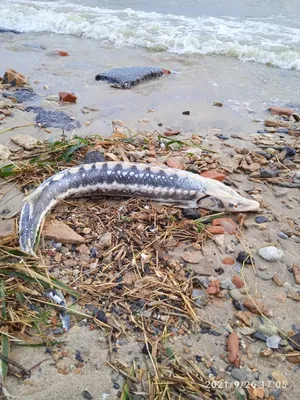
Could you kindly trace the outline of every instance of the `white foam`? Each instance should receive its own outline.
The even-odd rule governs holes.
[[[0,27],[19,30],[23,32],[41,32],[45,31],[60,34],[67,34],[96,39],[106,44],[108,43],[118,47],[128,46],[133,47],[141,46],[153,50],[161,50],[181,54],[219,54],[259,63],[272,65],[280,68],[300,70],[300,29],[291,24],[286,26],[277,24],[271,18],[263,20],[254,19],[248,20],[229,18],[201,17],[193,18],[169,14],[149,13],[130,9],[122,10],[112,10],[75,4],[62,0],[55,2],[45,1],[13,0],[1,0]]]

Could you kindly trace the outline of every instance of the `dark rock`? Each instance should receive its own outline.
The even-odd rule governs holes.
[[[185,111],[181,113],[184,115],[190,115],[190,111]]]
[[[211,366],[210,369],[213,375],[216,376],[218,375],[218,373],[216,369],[214,368],[216,367]]]
[[[230,365],[228,366],[227,366],[225,370],[226,370],[226,371],[231,373],[234,367]]]
[[[257,216],[255,219],[255,221],[259,224],[264,223],[270,221],[264,216]]]
[[[25,112],[32,112],[37,113],[36,119],[36,123],[41,125],[45,128],[51,127],[55,128],[59,128],[68,131],[81,127],[79,121],[74,120],[67,115],[63,112],[59,111],[47,111],[40,107],[30,106],[25,108]]]
[[[151,354],[152,350],[152,346],[150,342],[146,343],[148,344],[145,343],[142,349],[142,353],[146,355],[147,355]]]
[[[238,262],[242,264],[245,262],[245,264],[251,264],[251,259],[254,264],[254,260],[252,257],[252,260],[250,254],[246,253],[248,252],[242,251],[240,252],[239,252],[237,257],[236,260]]]
[[[215,136],[221,140],[229,140],[229,138],[221,134],[219,135],[217,135]]]
[[[168,71],[159,68],[145,67],[128,67],[126,68],[115,68],[97,75],[96,74],[95,80],[107,81],[115,85],[112,86],[122,89],[128,89],[133,86],[145,81],[153,79],[161,76]]]
[[[247,310],[242,303],[235,299],[233,299],[232,303],[235,308],[240,311],[245,311]]]
[[[288,133],[289,131],[289,129],[277,129],[277,133]]]
[[[271,178],[275,177],[279,175],[279,171],[275,169],[276,170],[272,170],[262,169],[260,171],[260,177],[263,178]]]
[[[93,247],[92,249],[91,247],[90,254],[90,258],[96,258],[97,256],[97,250]]]
[[[261,341],[266,342],[267,338],[267,336],[266,336],[261,333],[257,331],[252,335],[252,338],[254,338]]]
[[[95,313],[96,320],[97,319],[102,322],[105,323],[107,322],[107,318],[104,311],[100,310],[96,310],[98,311]]]
[[[84,360],[81,355],[79,350],[76,350],[75,355],[76,362],[77,361],[83,363],[84,361]]]
[[[286,152],[286,157],[291,157],[295,156],[297,152],[296,151],[296,150],[288,146],[285,146],[283,150]]]
[[[17,31],[12,29],[0,28],[0,33],[8,33],[19,34],[22,32]]]
[[[16,103],[20,103],[36,99],[39,96],[32,91],[33,90],[23,89],[19,89],[14,92],[10,93],[11,92],[5,92],[1,95],[4,96],[2,97],[9,98],[7,97],[16,99]]]
[[[158,123],[158,126],[161,127],[164,125],[162,123]]]
[[[222,267],[218,267],[220,268],[215,269],[215,272],[219,273],[217,274],[220,275],[224,273],[224,269]]]
[[[182,209],[182,216],[188,219],[190,219],[195,220],[200,218],[201,216],[201,215],[197,209],[189,208],[187,209]]]
[[[197,362],[202,362],[202,356],[198,355],[196,355],[195,358]]]
[[[82,392],[82,395],[84,399],[91,400],[93,399],[92,395],[86,390]]]
[[[115,389],[119,389],[120,385],[116,382],[113,384],[113,388]]]
[[[300,332],[297,333],[289,338],[288,340],[291,346],[296,350],[300,351]]]
[[[104,156],[101,152],[97,151],[91,151],[86,154],[84,161],[85,164],[92,164],[98,162],[103,162],[105,161],[105,157]]]

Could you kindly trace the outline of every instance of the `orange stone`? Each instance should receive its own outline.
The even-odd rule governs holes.
[[[166,69],[162,69],[163,74],[167,74],[167,75],[171,74],[171,71]]]
[[[213,179],[218,181],[221,182],[225,179],[226,175],[222,173],[217,171],[218,170],[207,170],[209,171],[204,171],[199,174],[203,177]]]
[[[212,234],[223,234],[225,233],[225,229],[223,227],[219,226],[210,226],[206,228],[207,231]]]
[[[235,275],[232,279],[232,283],[239,289],[243,287],[244,285],[244,283],[242,279],[237,275]]]
[[[72,103],[76,103],[77,97],[77,96],[71,93],[65,92],[59,92],[59,97],[62,102]]]
[[[225,257],[222,261],[223,264],[226,265],[233,265],[235,264],[235,260],[233,258],[229,257]]]
[[[69,53],[65,51],[57,50],[56,49],[55,54],[56,54],[63,57],[69,56]]]
[[[180,133],[180,131],[179,130],[175,130],[173,129],[167,128],[165,132],[164,131],[164,135],[168,137],[171,136],[179,135]]]
[[[7,69],[3,77],[3,79],[2,83],[6,84],[10,84],[13,86],[21,86],[25,85],[28,81],[28,78],[24,75],[12,69]]]
[[[236,232],[236,229],[237,227],[234,221],[229,218],[217,218],[212,221],[212,225],[215,226],[222,226],[225,230],[227,233],[232,234]]]
[[[236,333],[234,332],[233,332],[229,335],[228,339],[227,344],[229,354],[228,356],[228,360],[230,363],[234,363],[238,356],[239,350],[239,339]]]

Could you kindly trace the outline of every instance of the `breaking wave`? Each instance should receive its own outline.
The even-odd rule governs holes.
[[[180,54],[224,55],[242,60],[265,64],[285,69],[293,69],[300,70],[300,29],[296,27],[280,25],[273,22],[271,18],[267,20],[226,18],[220,18],[203,16],[193,18],[182,16],[152,12],[135,11],[131,9],[115,10],[92,7],[72,3],[64,0],[57,1],[1,0],[0,27],[18,30],[22,32],[47,32],[72,35],[99,40],[102,44],[109,44],[119,47],[142,47],[154,51],[163,51]]]

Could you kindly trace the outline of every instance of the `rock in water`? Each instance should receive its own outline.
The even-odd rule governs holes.
[[[95,78],[98,82],[99,80],[111,82],[115,88],[127,89],[142,82],[162,76],[164,74],[170,74],[171,72],[167,70],[158,68],[144,67],[129,67],[125,68],[115,68],[97,75]]]
[[[25,108],[25,111],[29,112],[33,112],[37,113],[36,119],[36,123],[41,125],[45,128],[51,127],[56,128],[63,129],[69,131],[80,127],[81,126],[79,122],[71,118],[63,112],[59,111],[47,111],[40,107],[30,106]]]
[[[276,261],[280,260],[283,256],[283,251],[274,246],[266,246],[258,249],[258,253],[261,257],[267,261]]]

